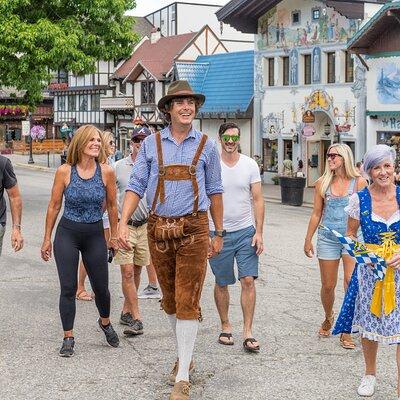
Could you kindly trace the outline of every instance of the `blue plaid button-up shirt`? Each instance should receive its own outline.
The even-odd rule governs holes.
[[[127,190],[136,193],[141,199],[146,192],[147,204],[151,209],[158,182],[158,159],[155,135],[151,135],[145,139],[135,161]],[[209,195],[223,193],[220,160],[216,142],[209,138],[206,143],[197,165],[196,174],[199,190],[199,211],[207,211],[210,205]],[[165,181],[165,202],[161,204],[158,200],[155,213],[163,216],[174,217],[186,215],[193,212],[194,198],[193,189],[191,180]],[[161,137],[164,165],[175,164],[190,165],[200,142],[202,133],[192,128],[185,139],[179,145],[173,137],[168,126],[161,131]]]

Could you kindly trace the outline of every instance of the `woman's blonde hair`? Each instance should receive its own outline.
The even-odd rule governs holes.
[[[100,130],[92,125],[84,125],[77,129],[69,145],[67,154],[67,158],[66,162],[70,165],[75,165],[81,161],[83,152],[86,146],[96,133],[99,135],[101,142],[100,152],[98,157],[95,159],[100,163],[105,163],[107,159],[106,155],[105,150],[104,140]]]
[[[114,136],[112,132],[108,131],[103,131],[102,134],[103,139],[105,147],[105,152],[107,157],[111,156],[113,154],[108,151],[110,141],[114,141]]]
[[[354,158],[351,150],[349,146],[345,144],[336,143],[331,145],[327,151],[328,155],[331,149],[336,149],[337,153],[342,157],[343,161],[343,166],[345,174],[347,179],[351,179],[359,177],[360,175],[355,168],[354,163]],[[334,176],[334,172],[329,168],[328,159],[326,157],[325,169],[324,173],[321,178],[321,196],[324,197],[327,190],[331,184]]]

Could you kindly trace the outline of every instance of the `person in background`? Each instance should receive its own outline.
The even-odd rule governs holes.
[[[258,165],[254,160],[237,152],[240,141],[240,129],[236,123],[223,123],[219,129],[219,135],[221,147],[221,158],[222,180],[224,192],[223,203],[223,225],[225,229],[224,245],[221,252],[209,260],[215,278],[214,297],[221,324],[221,332],[218,338],[218,342],[223,345],[233,345],[232,326],[228,316],[230,298],[229,291],[229,285],[234,285],[236,281],[234,265],[236,261],[241,289],[241,303],[243,315],[243,348],[249,352],[258,352],[260,348],[259,342],[253,337],[253,320],[256,302],[256,289],[255,282],[259,273],[258,269],[259,257],[263,250],[264,199],[261,184],[261,178]],[[210,236],[215,237],[213,220],[210,220]]]
[[[130,218],[128,222],[129,235],[128,240],[131,248],[129,250],[123,249],[119,250],[114,260],[115,264],[119,265],[121,270],[122,286],[122,291],[124,295],[124,302],[120,318],[120,323],[125,326],[123,333],[128,336],[139,335],[143,333],[143,325],[139,308],[137,292],[140,281],[140,273],[143,266],[149,265],[150,261],[150,257],[147,236],[147,231],[148,209],[145,197],[141,199],[137,208]],[[128,184],[137,155],[144,139],[152,134],[147,127],[134,128],[130,142],[131,155],[119,161],[115,164],[116,182],[117,186],[119,215],[121,215],[123,201]]]
[[[6,191],[9,200],[12,220],[11,239],[11,245],[15,252],[22,249],[23,245],[23,238],[21,232],[22,202],[16,177],[10,160],[0,154],[0,257],[2,252],[2,244],[6,229],[6,203],[4,195],[4,191]]]
[[[86,301],[90,301],[93,299],[93,295],[86,290],[85,286],[85,282],[87,274],[83,261],[81,260],[79,265],[78,276],[78,285],[76,295],[76,300]],[[114,156],[115,152],[115,140],[112,133],[108,131],[103,131],[102,134],[103,142],[105,146],[105,152],[107,159],[107,164],[114,168],[115,162]],[[103,219],[104,235],[107,243],[109,239],[109,223],[107,211],[104,212]]]
[[[300,160],[298,160],[298,165],[296,173],[296,177],[305,177],[305,175],[303,171],[304,165],[303,166],[303,162],[300,158]]]
[[[59,167],[56,172],[50,200],[47,211],[43,243],[41,247],[41,257],[46,262],[50,260],[53,251],[52,234],[57,218],[62,206],[63,197],[65,198],[64,213],[58,224],[54,241],[54,253],[60,284],[60,293],[59,308],[64,334],[62,346],[58,352],[61,357],[73,357],[75,343],[73,331],[76,309],[77,274],[80,253],[91,281],[99,316],[96,324],[104,334],[107,343],[113,347],[119,347],[119,339],[110,322],[110,297],[108,277],[107,248],[119,249],[116,237],[118,218],[116,196],[115,174],[112,168],[106,164],[105,145],[100,131],[92,125],[84,125],[76,131],[68,150],[67,163]],[[102,219],[105,205],[106,204],[110,221],[110,238],[107,245],[104,235]]]
[[[339,263],[343,260],[344,274],[344,288],[346,292],[355,264],[354,259],[346,253],[342,245],[332,233],[320,226],[320,222],[324,226],[345,235],[347,227],[347,216],[344,210],[348,204],[350,195],[364,188],[368,184],[355,169],[352,152],[349,146],[342,144],[333,144],[328,149],[326,156],[326,162],[324,174],[316,181],[314,197],[314,207],[309,222],[304,244],[304,252],[306,256],[312,258],[314,254],[312,238],[318,227],[317,252],[321,277],[321,300],[325,314],[325,318],[319,330],[318,335],[323,338],[329,337],[333,326],[334,318],[333,308],[335,297],[335,288],[337,284]],[[355,345],[350,334],[344,332],[340,337],[340,345],[346,349],[354,349]]]
[[[348,291],[344,300],[341,313],[335,327],[336,332],[350,331],[360,333],[364,357],[365,367],[364,373],[357,391],[360,396],[367,397],[373,396],[377,382],[377,354],[379,344],[396,345],[397,371],[397,395],[400,400],[400,241],[400,187],[394,185],[393,180],[394,168],[396,155],[395,150],[386,145],[380,144],[371,147],[364,156],[364,163],[365,171],[371,178],[371,184],[366,188],[350,197],[349,204],[345,209],[348,217],[347,235],[358,241],[358,231],[361,226],[363,242],[368,251],[378,254],[385,259],[387,268],[383,280],[378,280],[374,272],[375,265],[365,264],[358,264],[354,274]]]

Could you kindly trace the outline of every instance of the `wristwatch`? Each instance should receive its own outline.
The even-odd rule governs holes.
[[[222,237],[222,238],[226,236],[226,230],[224,229],[222,230],[215,230],[214,232],[215,236]]]

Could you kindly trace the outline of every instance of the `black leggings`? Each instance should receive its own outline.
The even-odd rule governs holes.
[[[92,287],[95,295],[95,302],[101,318],[108,318],[110,314],[110,293],[108,287],[108,276],[107,247],[103,230],[103,224],[101,220],[95,223],[81,223],[72,221],[62,217],[57,228],[54,243],[54,254],[60,282],[61,289],[59,305],[60,314],[64,331],[69,331],[73,329],[76,310],[75,298],[77,289],[78,269],[80,252]]]

